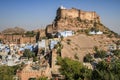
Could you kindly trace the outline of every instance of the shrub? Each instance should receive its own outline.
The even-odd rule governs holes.
[[[75,54],[74,57],[75,59],[79,60],[79,58],[77,54]]]
[[[67,44],[70,45],[71,40],[69,39],[67,39]]]
[[[91,62],[93,59],[91,55],[90,54],[86,54],[86,56],[84,58],[84,62]]]
[[[96,50],[95,57],[98,58],[105,58],[107,56],[106,51],[102,50],[98,50],[97,52]]]

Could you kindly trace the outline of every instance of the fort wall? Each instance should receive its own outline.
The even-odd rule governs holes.
[[[82,20],[93,20],[97,22],[101,21],[100,20],[100,18],[95,11],[85,11],[74,8],[69,9],[63,8],[59,7],[61,8],[58,8],[57,13],[57,17],[58,19],[63,18],[80,18]]]

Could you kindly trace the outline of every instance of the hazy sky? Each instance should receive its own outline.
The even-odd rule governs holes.
[[[92,11],[96,11],[98,15],[99,14],[101,18],[101,22],[103,22],[103,24],[109,28],[114,30],[120,33],[120,0],[0,0],[0,30],[2,30],[9,27],[13,27],[18,26],[22,27],[26,29],[36,29],[47,25],[48,24],[52,23],[56,15],[56,11],[58,7],[62,5],[67,8],[75,7],[76,8],[83,10]]]

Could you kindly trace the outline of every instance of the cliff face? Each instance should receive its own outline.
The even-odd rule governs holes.
[[[63,8],[65,7],[62,7],[58,8],[56,15],[56,17],[54,21],[55,25],[54,23],[55,27],[57,27],[58,30],[66,30],[64,29],[71,30],[86,29],[90,28],[94,26],[94,23],[100,23],[100,18],[97,14],[96,12],[92,11],[85,11],[79,10],[75,8],[69,9]]]

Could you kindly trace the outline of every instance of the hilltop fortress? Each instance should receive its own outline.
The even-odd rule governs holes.
[[[104,29],[104,28],[100,21],[100,16],[98,15],[97,14],[95,11],[86,11],[80,10],[75,8],[67,9],[64,7],[62,6],[58,8],[56,12],[56,16],[52,24],[51,24],[46,27],[46,32],[48,36],[50,32],[51,33],[54,33],[59,31],[70,30],[76,31],[79,30],[83,30],[90,29],[94,27],[98,29],[99,30],[103,31]]]
[[[58,8],[57,13],[57,19],[64,18],[69,18],[67,17],[72,18],[80,18],[82,20],[89,20],[90,21],[91,20],[97,22],[101,21],[100,20],[100,17],[97,15],[95,11],[86,11],[80,10],[75,8],[67,9],[64,7],[62,6]]]

